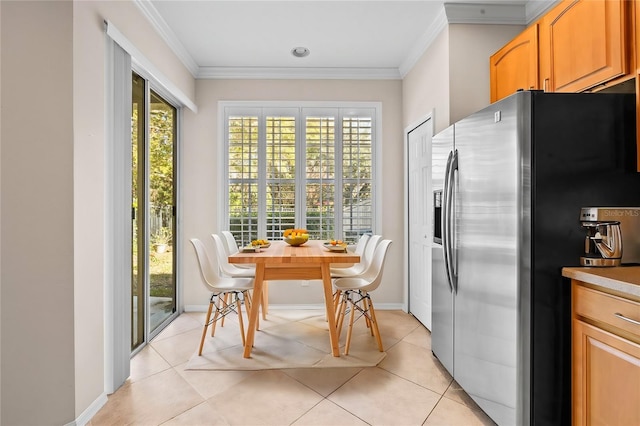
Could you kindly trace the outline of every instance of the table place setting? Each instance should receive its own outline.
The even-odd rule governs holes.
[[[330,251],[335,252],[346,252],[347,250],[347,244],[345,243],[341,240],[331,240],[326,242],[325,243],[324,241],[323,246]]]

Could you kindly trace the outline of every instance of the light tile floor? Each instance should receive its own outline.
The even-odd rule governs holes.
[[[205,314],[187,313],[181,315],[131,360],[131,376],[90,422],[90,426],[117,425],[304,425],[495,425],[491,420],[456,383],[432,354],[430,332],[412,316],[400,311],[377,311],[382,338],[392,343],[384,348],[388,355],[378,366],[367,368],[291,369],[256,371],[194,371],[185,369],[187,362],[198,346]]]

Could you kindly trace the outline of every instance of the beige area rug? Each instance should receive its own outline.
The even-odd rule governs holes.
[[[368,367],[378,365],[387,354],[378,350],[375,338],[370,334],[363,317],[355,323],[349,355],[343,355],[347,328],[346,323],[340,337],[340,357],[332,357],[330,348],[328,324],[325,320],[324,310],[270,310],[266,320],[260,319],[260,329],[256,333],[251,358],[243,358],[243,348],[236,315],[229,315],[222,328],[218,322],[214,338],[208,333],[202,355],[193,354],[185,369],[192,370],[253,370],[303,368]],[[245,316],[245,328],[247,323]]]

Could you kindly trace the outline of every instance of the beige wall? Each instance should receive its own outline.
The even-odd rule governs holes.
[[[525,26],[517,25],[493,25],[453,24],[449,27],[450,76],[450,123],[453,123],[490,104],[490,84],[489,61],[490,56],[523,30]]]
[[[74,184],[75,274],[75,315],[76,417],[103,392],[104,388],[104,270],[104,247],[105,197],[105,97],[105,39],[104,20],[108,19],[160,70],[167,76],[185,93],[193,98],[194,79],[158,36],[132,2],[91,1],[75,1],[73,10],[74,96],[74,127],[75,131],[74,152]]]
[[[16,2],[3,0],[0,4],[2,55],[2,87],[1,172],[0,215],[2,233],[0,241],[1,259],[1,370],[2,424],[65,424],[79,417],[104,391],[104,290],[105,152],[105,36],[103,20],[108,19],[166,76],[186,95],[193,98],[195,82],[191,75],[164,43],[131,1],[68,1]]]
[[[434,132],[437,133],[462,118],[488,105],[490,100],[489,57],[522,30],[524,26],[510,25],[450,24],[442,31],[410,72],[403,79],[403,123],[405,127],[416,123],[432,111],[435,111]]]
[[[74,142],[75,274],[75,323],[76,417],[104,391],[104,298],[104,213],[107,209],[104,204],[105,146],[105,109],[104,77],[105,63],[105,43],[104,20],[108,19],[152,64],[180,90],[193,100],[194,96],[195,79],[166,45],[134,4],[128,1],[74,1],[74,122],[75,138]]]
[[[402,90],[403,94],[403,127],[414,125],[419,121],[423,120],[426,115],[434,112],[434,133],[447,127],[449,123],[449,114],[450,104],[449,95],[450,91],[449,84],[449,31],[446,27],[436,38],[420,59],[403,80]]]
[[[217,191],[224,190],[217,171],[220,140],[218,138],[218,102],[235,100],[330,101],[373,101],[382,103],[382,193],[383,216],[380,220],[382,236],[394,239],[383,284],[376,292],[376,302],[401,304],[403,291],[402,272],[403,222],[403,166],[401,82],[393,80],[377,81],[303,80],[198,80],[196,84],[196,102],[199,108],[198,114],[185,111],[182,167],[184,259],[183,265],[184,301],[186,306],[198,305],[203,306],[207,303],[208,295],[201,283],[193,250],[188,239],[194,237],[200,238],[210,245],[210,233],[222,231],[218,227]],[[320,283],[313,283],[308,287],[301,287],[299,283],[286,282],[270,285],[270,303],[317,304],[323,301]]]
[[[0,273],[0,424],[2,417],[2,394],[1,390],[2,376],[1,372],[2,358],[1,356],[2,352],[2,320],[1,322],[2,314],[1,306],[2,304],[2,274]],[[2,188],[2,154],[1,156],[2,148],[2,114],[0,114],[0,188]],[[0,270],[1,272],[2,246],[1,242],[2,240],[2,231],[1,233],[2,225],[2,198],[0,195]],[[1,104],[2,94],[1,88],[2,86],[2,56],[0,53],[0,104]],[[0,48],[2,45],[2,25],[1,12],[2,8],[0,4]],[[1,105],[0,106],[1,111]]]
[[[73,98],[72,3],[40,2],[3,2],[1,6],[2,32],[2,143],[1,238],[2,310],[2,424],[64,424],[74,419],[74,331],[73,126]]]

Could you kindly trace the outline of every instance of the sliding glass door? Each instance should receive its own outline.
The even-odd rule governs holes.
[[[150,88],[147,80],[133,72],[132,81],[132,255],[132,337],[131,348],[133,352],[154,336],[176,316],[176,279],[175,266],[176,252],[175,248],[176,162],[177,109]]]

